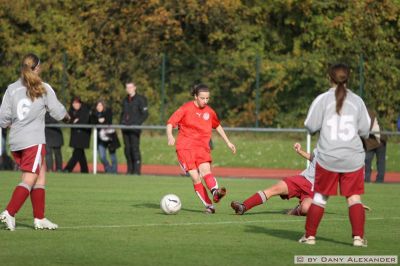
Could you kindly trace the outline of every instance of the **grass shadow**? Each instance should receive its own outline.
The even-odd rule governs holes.
[[[15,226],[18,230],[18,228],[30,229],[34,229],[34,226],[33,225],[19,222],[18,221],[15,225]],[[4,226],[1,222],[0,230],[7,230],[5,224]]]
[[[284,209],[282,210],[273,210],[259,211],[253,212],[255,211],[250,211],[245,213],[246,217],[248,215],[254,215],[271,214],[277,214],[288,215],[287,212],[292,209]],[[333,212],[326,212],[325,210],[324,214],[337,214]],[[306,217],[304,216],[298,216],[301,217]]]
[[[246,217],[248,215],[255,215],[270,214],[285,214],[284,211],[278,210],[269,210],[267,211],[266,211],[248,212],[245,213]]]
[[[302,236],[303,232],[281,229],[262,227],[263,226],[248,225],[246,229],[245,228],[245,232],[252,233],[258,233],[265,234],[278,238],[285,239],[293,241],[298,241],[298,239]],[[317,235],[317,241],[320,240],[330,242],[337,244],[348,246],[351,244],[349,243],[340,241],[330,238],[322,237],[318,237]]]
[[[202,213],[204,212],[204,210],[194,209],[182,208],[181,210],[189,212]]]
[[[163,215],[165,214],[161,211],[160,206],[159,204],[151,203],[142,203],[138,204],[135,204],[131,205],[132,207],[137,208],[144,208],[155,209],[160,210],[159,214],[163,214]],[[182,208],[181,211],[185,211],[189,212],[200,213],[204,212],[203,210],[195,209]]]
[[[34,226],[30,224],[23,223],[17,222],[16,225],[16,227],[28,228],[29,229],[34,229]]]
[[[145,208],[156,209],[160,209],[160,205],[159,204],[151,203],[141,203],[139,204],[135,204],[131,205],[132,207],[137,208]]]

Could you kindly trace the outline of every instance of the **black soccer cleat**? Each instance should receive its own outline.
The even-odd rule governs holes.
[[[225,187],[220,187],[222,188],[215,189],[212,194],[213,194],[213,201],[214,203],[218,203],[226,194],[227,192]]]
[[[241,215],[243,215],[246,211],[246,207],[241,203],[237,201],[232,201],[231,204],[232,209],[234,209],[236,214]]]

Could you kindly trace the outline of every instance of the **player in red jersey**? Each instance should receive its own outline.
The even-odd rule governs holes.
[[[168,139],[168,145],[172,146],[176,146],[176,151],[179,163],[184,171],[189,173],[192,179],[195,191],[206,208],[206,213],[215,213],[215,209],[202,182],[203,178],[208,189],[212,193],[214,203],[219,202],[226,193],[226,189],[223,187],[219,188],[217,181],[211,171],[211,164],[212,160],[211,156],[210,143],[212,128],[216,130],[224,140],[233,153],[236,153],[236,147],[230,141],[225,133],[215,112],[208,104],[210,94],[208,86],[200,84],[194,87],[191,93],[195,100],[188,102],[175,111],[168,121],[166,130]],[[179,129],[178,137],[175,144],[175,139],[172,133],[172,129],[178,127]]]

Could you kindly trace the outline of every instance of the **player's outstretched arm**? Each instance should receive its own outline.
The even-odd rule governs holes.
[[[216,130],[219,134],[224,140],[227,145],[235,155],[236,152],[236,148],[235,145],[230,142],[224,130],[220,124],[216,129]]]
[[[295,151],[300,155],[306,159],[311,161],[312,159],[310,154],[302,150],[301,145],[300,143],[295,143],[293,147],[294,147]]]

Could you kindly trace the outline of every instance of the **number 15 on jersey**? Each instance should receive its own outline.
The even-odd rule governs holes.
[[[338,140],[345,141],[349,141],[355,136],[356,132],[354,124],[354,116],[352,115],[342,115],[340,116],[336,114],[334,114],[331,118],[327,120],[327,126],[328,126],[330,130],[329,135],[330,133],[330,139],[333,141]]]

